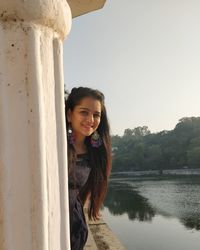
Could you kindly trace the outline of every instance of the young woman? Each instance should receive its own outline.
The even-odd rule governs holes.
[[[73,88],[65,103],[66,120],[68,144],[68,157],[69,179],[69,197],[70,219],[71,250],[82,250],[87,240],[88,231],[83,210],[83,206],[87,200],[89,200],[88,213],[89,218],[95,219],[95,220],[99,218],[99,211],[106,193],[111,166],[111,150],[109,128],[105,105],[104,104],[104,96],[100,91],[84,87],[77,88]]]

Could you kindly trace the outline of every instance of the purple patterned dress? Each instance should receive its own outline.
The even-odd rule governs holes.
[[[87,154],[79,154],[81,155],[77,155],[77,158],[75,166],[73,173],[69,174],[69,198],[70,220],[70,230],[71,246],[71,250],[82,250],[87,240],[88,232],[87,226],[85,218],[83,211],[83,206],[81,202],[78,197],[78,195],[81,189],[85,184],[88,178],[91,168],[89,167]]]

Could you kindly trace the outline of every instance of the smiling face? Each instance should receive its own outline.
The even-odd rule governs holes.
[[[76,138],[83,139],[87,136],[90,136],[98,127],[100,123],[101,117],[101,105],[100,101],[95,99],[92,97],[85,97],[80,101],[78,105],[75,106],[73,110],[69,110],[67,116],[68,122],[70,122],[74,133]]]

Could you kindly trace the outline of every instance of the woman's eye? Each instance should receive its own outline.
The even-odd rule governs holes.
[[[86,111],[81,111],[80,113],[83,115],[87,115],[89,113]]]
[[[94,114],[93,117],[96,118],[100,118],[102,116],[99,114]]]

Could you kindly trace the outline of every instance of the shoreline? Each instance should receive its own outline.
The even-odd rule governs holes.
[[[152,170],[134,171],[128,171],[112,172],[110,177],[110,181],[111,180],[121,177],[119,178],[128,177],[136,177],[134,178],[143,177],[165,177],[186,176],[200,176],[200,168],[195,168],[197,169],[172,169],[156,170]]]

